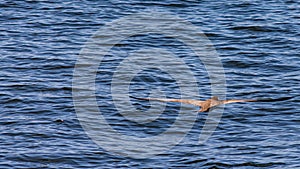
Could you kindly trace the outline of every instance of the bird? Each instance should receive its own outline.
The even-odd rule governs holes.
[[[208,99],[204,101],[199,100],[181,99],[172,99],[154,98],[140,98],[132,96],[128,96],[131,98],[139,100],[153,101],[168,102],[177,102],[181,103],[190,104],[201,107],[198,111],[199,112],[207,112],[212,108],[222,104],[236,103],[239,102],[254,102],[258,100],[253,100],[247,99],[239,100],[235,99],[231,100],[218,100],[220,99],[216,96],[211,97],[211,99]]]

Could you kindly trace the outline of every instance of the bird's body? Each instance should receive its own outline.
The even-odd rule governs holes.
[[[201,107],[199,111],[200,112],[205,112],[209,111],[210,108],[223,104],[226,104],[240,102],[253,102],[258,100],[219,100],[218,97],[215,96],[210,99],[203,101],[197,100],[179,99],[171,99],[153,98],[139,98],[131,96],[129,97],[140,100],[146,100],[150,101],[151,100],[155,101],[168,102],[177,102],[182,103],[195,105]]]

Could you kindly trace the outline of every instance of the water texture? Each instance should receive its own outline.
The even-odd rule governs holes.
[[[300,168],[300,117],[299,113],[300,101],[300,2],[291,0],[249,1],[194,1],[190,0],[178,1],[173,0],[159,1],[116,0],[106,1],[95,1],[91,0],[67,2],[63,1],[1,1],[0,6],[0,114],[0,168],[169,168]],[[194,126],[181,143],[168,151],[149,159],[135,159],[115,155],[101,148],[86,135],[77,118],[72,98],[72,79],[77,57],[84,45],[97,30],[115,19],[145,10],[152,11],[166,11],[171,12],[199,27],[211,41],[220,57],[226,74],[227,98],[256,98],[265,100],[265,102],[226,105],[221,122],[212,136],[203,144],[198,144],[197,140],[207,115],[203,113],[198,115]],[[145,125],[141,125],[125,119],[117,112],[110,95],[110,81],[116,66],[131,51],[146,47],[162,47],[183,58],[195,73],[201,96],[194,95],[191,99],[206,99],[210,97],[210,83],[205,68],[192,51],[173,39],[156,34],[154,35],[134,36],[119,43],[111,49],[111,56],[105,57],[99,68],[101,72],[97,74],[96,87],[97,101],[105,116],[114,129],[126,134],[131,134],[138,137],[145,137],[158,134],[175,121],[180,104],[167,104],[161,119]],[[132,95],[145,97],[159,85],[169,97],[181,97],[178,85],[170,75],[157,69],[148,69],[141,72],[134,78],[129,90]],[[132,100],[133,106],[140,110],[150,109],[151,105],[147,102]]]

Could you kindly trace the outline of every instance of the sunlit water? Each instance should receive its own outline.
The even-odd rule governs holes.
[[[300,27],[299,2],[290,0],[252,1],[146,1],[113,1],[48,2],[38,1],[0,1],[1,26],[0,30],[0,80],[0,117],[1,138],[0,145],[0,168],[98,168],[111,167],[154,168],[232,168],[300,168],[300,116],[298,111],[300,104],[300,65]],[[74,68],[79,52],[92,35],[107,22],[142,10],[158,10],[171,12],[199,27],[211,41],[219,54],[225,70],[227,89],[227,98],[245,98],[274,99],[274,102],[263,102],[226,105],[220,124],[212,136],[203,144],[197,144],[207,113],[199,114],[194,126],[182,142],[170,150],[153,158],[140,160],[114,155],[98,146],[86,135],[77,118],[72,98],[72,80]],[[196,76],[201,96],[191,96],[191,99],[206,99],[210,97],[210,83],[204,67],[188,48],[183,47],[180,43],[166,38],[161,35],[131,37],[111,49],[114,59],[107,57],[99,67],[104,73],[97,73],[96,84],[97,103],[113,128],[123,133],[141,137],[159,134],[175,121],[180,104],[167,104],[166,112],[162,115],[161,119],[145,125],[139,125],[123,118],[114,107],[110,94],[110,79],[120,59],[127,56],[126,52],[145,47],[163,47],[186,59],[186,63],[191,66]],[[181,93],[175,80],[163,71],[154,69],[142,71],[134,78],[129,90],[131,95],[147,97],[151,90],[159,85],[168,97],[180,97]],[[150,108],[150,103],[132,100],[133,106],[144,111]]]

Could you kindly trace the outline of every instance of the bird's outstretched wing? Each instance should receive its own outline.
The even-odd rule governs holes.
[[[231,100],[225,100],[221,102],[224,104],[226,104],[240,102],[255,102],[258,100],[248,100],[250,99],[246,100],[245,99],[241,100],[238,100],[235,99]]]
[[[151,100],[155,101],[168,102],[177,102],[181,103],[190,104],[198,106],[201,106],[204,101],[195,100],[183,99],[170,99],[154,98],[138,98],[136,97],[130,96],[128,97],[140,100],[146,100],[150,101]]]

